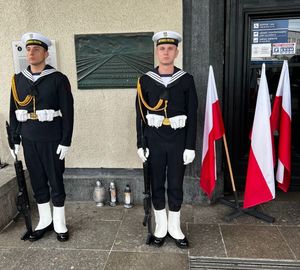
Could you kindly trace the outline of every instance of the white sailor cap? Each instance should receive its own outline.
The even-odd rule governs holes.
[[[155,33],[152,38],[153,41],[157,43],[156,44],[157,46],[161,44],[173,44],[177,46],[178,46],[178,43],[182,41],[182,38],[180,34],[176,32],[172,31],[161,31],[156,33]]]
[[[29,32],[27,33],[26,33],[22,36],[21,41],[24,45],[25,47],[29,45],[38,45],[44,47],[47,51],[48,49],[48,47],[52,45],[52,42],[46,37],[40,33],[34,32]]]

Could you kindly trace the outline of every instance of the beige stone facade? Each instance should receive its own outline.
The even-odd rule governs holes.
[[[74,35],[79,34],[125,33],[134,32],[154,32],[168,29],[182,33],[182,0],[155,0],[151,1],[141,0],[88,0],[76,1],[66,0],[62,1],[56,0],[49,1],[37,0],[14,0],[0,2],[1,14],[0,20],[1,30],[0,47],[1,75],[0,98],[0,156],[3,161],[12,163],[7,144],[4,124],[8,117],[11,75],[13,74],[13,62],[11,42],[19,39],[24,32],[33,31],[40,32],[56,41],[58,69],[68,76],[71,83],[75,104],[75,121],[72,147],[65,162],[67,167],[94,168],[104,167],[109,168],[134,168],[141,167],[136,151],[135,114],[134,104],[135,100],[136,89],[77,90],[77,86]],[[180,52],[176,65],[182,67],[182,46],[180,45]]]

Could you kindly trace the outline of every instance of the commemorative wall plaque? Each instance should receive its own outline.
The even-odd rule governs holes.
[[[75,42],[76,62],[78,89],[96,89],[119,88],[131,88],[136,87],[137,79],[144,73],[152,69],[154,65],[154,48],[152,40],[153,32],[148,33],[133,33],[111,34],[97,34],[75,35]]]

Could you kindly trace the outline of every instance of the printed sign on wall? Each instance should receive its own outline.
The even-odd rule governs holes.
[[[16,74],[27,68],[28,64],[26,58],[26,49],[23,44],[19,41],[13,41],[12,44],[13,57],[14,67],[14,71]],[[48,49],[49,55],[47,59],[46,60],[46,64],[48,64],[57,69],[57,58],[55,40],[51,40],[52,44]]]
[[[300,19],[275,19],[271,20],[252,20],[251,25],[251,62],[265,62],[282,61],[290,58],[299,53],[299,45],[297,49],[297,44],[300,44],[300,31],[299,27],[300,23]]]

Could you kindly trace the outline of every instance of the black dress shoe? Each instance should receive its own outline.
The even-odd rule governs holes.
[[[68,231],[64,233],[56,233],[57,235],[57,240],[61,242],[63,242],[68,241],[69,237],[69,232]]]
[[[160,247],[164,244],[165,240],[165,237],[161,238],[155,237],[153,234],[152,239],[153,246],[154,245],[158,247]]]
[[[48,226],[42,229],[33,231],[29,237],[29,241],[33,242],[38,240],[42,238],[46,232],[54,230],[53,229],[53,223],[51,222]]]
[[[182,249],[187,249],[189,247],[189,243],[186,237],[183,239],[174,239],[175,243],[177,246],[178,247]]]
[[[189,247],[189,243],[186,237],[183,239],[177,239],[173,238],[168,232],[168,236],[173,239],[177,247],[181,248],[182,249],[187,249]]]

